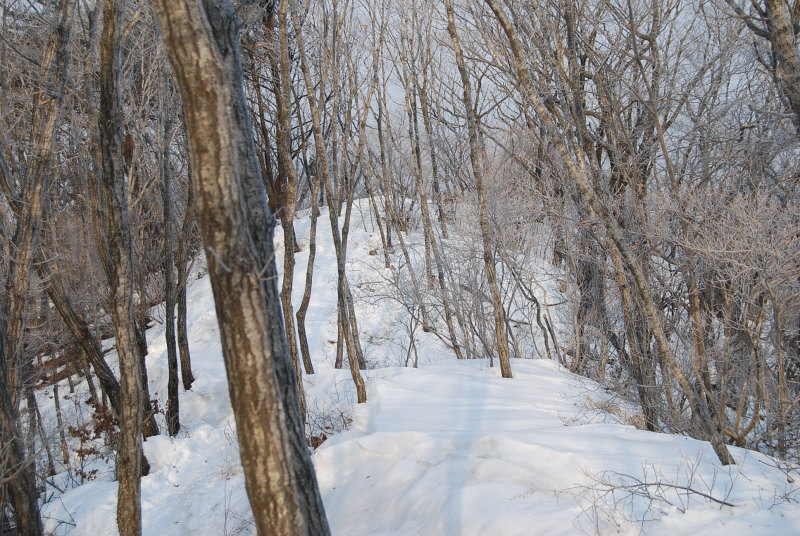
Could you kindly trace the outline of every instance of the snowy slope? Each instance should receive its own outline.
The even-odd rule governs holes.
[[[314,293],[307,323],[316,374],[304,378],[314,430],[350,428],[332,436],[312,455],[333,534],[451,535],[616,533],[633,534],[799,534],[800,526],[797,474],[787,475],[771,458],[734,448],[737,467],[719,467],[709,445],[695,440],[640,431],[602,409],[625,415],[625,409],[596,384],[569,374],[552,361],[513,361],[514,379],[504,379],[483,360],[457,362],[433,335],[419,333],[420,369],[396,367],[403,357],[390,333],[400,330],[392,321],[400,313],[389,303],[359,300],[360,328],[367,358],[376,368],[366,372],[369,402],[356,408],[348,370],[335,370],[335,265],[326,214],[320,216]],[[143,527],[145,535],[254,534],[236,447],[235,426],[230,408],[209,279],[193,282],[189,292],[190,338],[196,384],[180,400],[182,431],[176,438],[154,437],[144,443],[152,473],[142,480]],[[111,463],[97,457],[83,461],[86,470],[98,469],[94,479],[81,485],[75,474],[61,473],[48,486],[43,512],[47,530],[57,534],[86,535],[115,534],[116,487]],[[348,271],[355,285],[383,269],[381,260],[367,254],[380,243],[365,211],[354,211]],[[151,396],[164,400],[166,391],[166,359],[162,325],[148,332]],[[307,256],[306,249],[298,255],[294,301],[299,305]],[[46,420],[55,421],[50,389],[39,395]],[[79,401],[86,393],[69,395],[71,415],[86,414]],[[307,243],[309,219],[300,219],[296,228],[301,245]],[[608,485],[628,484],[628,488],[608,492]],[[637,483],[661,483],[657,486],[632,486]],[[700,494],[734,505],[724,506]]]

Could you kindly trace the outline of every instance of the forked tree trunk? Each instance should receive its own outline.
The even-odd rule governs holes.
[[[294,218],[296,201],[297,175],[291,156],[291,95],[289,81],[290,77],[287,22],[287,2],[283,0],[278,7],[278,41],[279,61],[273,50],[269,55],[272,66],[277,108],[276,136],[278,167],[279,172],[276,181],[282,185],[279,189],[281,206],[280,221],[284,236],[284,252],[283,273],[280,297],[289,353],[298,381],[298,394],[302,413],[305,418],[306,407],[292,302],[292,296],[295,265],[295,243]],[[272,36],[272,28],[268,27],[268,36]]]
[[[286,345],[275,278],[277,272],[272,254],[272,221],[249,126],[243,90],[236,15],[230,1],[156,0],[155,5],[164,40],[183,99],[191,148],[190,155],[196,198],[196,213],[206,251],[217,313],[232,405],[236,421],[246,488],[259,534],[329,534],[329,530],[305,440],[297,393],[296,379]]]
[[[343,327],[341,331],[348,353],[351,373],[356,387],[358,403],[366,402],[366,388],[358,367],[357,356],[353,334],[352,324],[349,320],[350,307],[347,300],[349,293],[347,287],[344,262],[344,247],[342,237],[339,232],[339,226],[337,208],[331,185],[325,146],[323,141],[320,111],[314,95],[314,85],[311,79],[305,54],[301,29],[295,5],[291,1],[293,27],[297,38],[301,67],[306,85],[309,106],[311,113],[317,156],[320,162],[319,169],[321,175],[320,179],[324,187],[329,209],[329,216],[337,261],[337,289],[339,313]]]

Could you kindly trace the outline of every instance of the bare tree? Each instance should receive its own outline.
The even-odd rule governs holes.
[[[472,86],[463,55],[460,41],[455,23],[455,17],[451,0],[445,0],[445,6],[447,11],[448,31],[452,41],[456,57],[456,61],[463,88],[462,102],[465,110],[470,148],[470,159],[477,192],[479,208],[479,222],[482,236],[483,256],[487,280],[489,285],[494,319],[495,335],[502,376],[507,379],[512,377],[506,329],[505,313],[496,274],[496,269],[483,184],[483,169],[477,121],[473,104]]]
[[[621,232],[619,226],[610,213],[600,194],[590,182],[591,172],[584,157],[573,158],[563,139],[558,133],[550,112],[532,85],[526,62],[522,54],[522,49],[512,22],[497,0],[485,0],[500,24],[509,41],[520,85],[528,102],[541,119],[565,167],[570,179],[577,187],[591,217],[596,218],[608,234],[613,245],[608,251],[612,257],[617,257],[631,277],[650,327],[653,332],[659,354],[664,361],[668,370],[680,385],[702,427],[702,433],[711,443],[720,461],[725,465],[736,463],[725,445],[720,433],[711,416],[708,407],[679,366],[669,345],[663,327],[663,319],[655,305],[641,266]]]
[[[164,40],[183,97],[189,135],[198,221],[205,245],[218,316],[232,404],[235,414],[248,495],[259,534],[325,534],[329,532],[311,461],[306,448],[295,377],[282,326],[272,250],[272,225],[251,135],[244,100],[236,15],[230,2],[216,3],[177,2],[158,0],[155,5]]]
[[[293,26],[297,38],[301,69],[304,77],[312,120],[320,176],[327,199],[330,224],[337,260],[337,289],[340,333],[343,337],[347,349],[351,373],[356,386],[358,403],[366,402],[366,388],[360,373],[357,358],[360,352],[357,332],[353,322],[352,307],[352,296],[349,291],[345,268],[346,242],[340,231],[338,213],[330,177],[327,154],[321,126],[321,112],[314,94],[314,88],[305,54],[303,35],[296,6],[292,2],[291,11]]]
[[[41,89],[34,95],[32,116],[33,134],[32,146],[34,153],[24,172],[16,177],[0,149],[0,186],[7,201],[15,211],[16,227],[10,242],[11,262],[6,270],[5,291],[0,299],[0,440],[5,451],[6,463],[4,470],[18,529],[24,535],[42,534],[34,476],[35,464],[27,455],[18,429],[17,410],[19,391],[22,385],[19,373],[25,370],[22,341],[25,328],[25,307],[32,278],[33,261],[39,246],[39,235],[49,183],[47,179],[49,166],[67,78],[70,50],[70,38],[75,4],[70,0],[64,0],[57,5],[55,30],[43,55]]]

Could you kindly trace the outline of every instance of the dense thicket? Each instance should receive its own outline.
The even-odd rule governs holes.
[[[312,289],[318,207],[327,207],[337,256],[338,326],[336,367],[348,363],[362,403],[367,397],[361,370],[371,365],[363,350],[354,301],[371,298],[356,286],[347,270],[348,233],[354,202],[361,198],[373,210],[391,296],[404,310],[405,364],[416,364],[415,329],[437,335],[460,358],[497,358],[507,377],[516,358],[548,358],[605,383],[639,405],[641,427],[710,439],[723,463],[729,463],[725,442],[797,460],[800,402],[800,137],[800,2],[785,0],[670,0],[658,2],[605,1],[423,0],[285,0],[272,2],[241,1],[234,6],[241,50],[240,88],[247,110],[233,114],[250,140],[259,183],[243,187],[273,214],[285,237],[280,301],[290,375],[313,374],[304,321]],[[169,326],[177,313],[177,329],[169,334],[168,434],[178,432],[178,374],[187,390],[193,381],[186,330],[185,279],[202,246],[193,221],[192,167],[182,105],[150,2],[134,0],[119,5],[118,32],[110,34],[103,2],[3,2],[0,48],[0,350],[0,436],[3,444],[2,523],[38,532],[34,499],[44,475],[71,465],[64,430],[44,430],[37,420],[35,388],[79,373],[87,378],[97,416],[108,415],[146,437],[157,432],[144,364],[151,308],[166,300]],[[132,350],[122,387],[100,344],[125,327]],[[294,215],[312,208],[309,265],[295,268]],[[293,274],[298,268],[307,274],[303,302],[291,303]],[[271,237],[270,217],[250,223],[249,236]],[[144,387],[142,407],[128,396],[134,384]],[[126,217],[113,218],[112,192]],[[302,382],[295,393],[305,413]],[[138,442],[129,432],[121,446]]]

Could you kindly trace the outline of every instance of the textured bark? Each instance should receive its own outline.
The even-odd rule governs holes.
[[[24,536],[37,536],[43,534],[43,530],[39,513],[33,466],[34,460],[26,458],[24,444],[19,432],[16,421],[16,413],[12,404],[10,392],[6,387],[8,383],[7,365],[8,361],[5,354],[6,342],[4,329],[0,325],[0,380],[2,388],[0,388],[0,437],[4,445],[4,463],[2,469],[4,475],[8,475],[9,480],[7,489],[17,522],[19,533]]]
[[[41,63],[43,70],[40,90],[34,94],[32,125],[33,137],[31,144],[33,153],[27,160],[27,164],[18,181],[22,188],[22,203],[17,205],[17,224],[12,240],[11,254],[14,261],[9,263],[6,284],[6,294],[1,301],[2,309],[0,313],[5,315],[7,344],[6,353],[9,363],[8,371],[13,406],[18,407],[24,372],[27,367],[22,358],[22,341],[26,325],[25,306],[30,288],[30,275],[33,257],[38,247],[38,240],[45,200],[50,187],[49,170],[52,147],[62,105],[70,55],[70,39],[74,9],[74,2],[66,0],[60,4],[53,36],[46,49]],[[10,184],[15,182],[6,177],[4,182]],[[3,176],[12,170],[4,170]]]
[[[457,64],[463,87],[463,103],[466,113],[470,152],[471,165],[475,181],[479,206],[479,220],[481,232],[483,249],[483,257],[494,315],[495,336],[502,377],[507,378],[512,377],[508,344],[506,333],[506,320],[499,285],[497,281],[496,270],[488,218],[479,145],[477,122],[473,105],[471,84],[464,60],[459,38],[456,30],[453,10],[451,0],[445,0],[448,20],[448,31],[454,46]]]
[[[98,255],[110,289],[117,277],[110,246],[107,242],[106,213],[100,190],[104,167],[102,149],[102,135],[99,129],[90,129],[90,137],[93,147],[93,161],[95,173],[87,173],[86,196],[90,204],[93,235]],[[98,38],[98,19],[103,10],[104,2],[97,2],[90,12],[87,9],[89,50],[87,55],[90,60],[84,73],[88,115],[90,123],[103,126],[103,121],[100,115],[102,101],[98,104],[96,97],[96,86],[93,63],[96,53]],[[136,368],[141,376],[139,382],[145,392],[144,401],[141,405],[142,409],[142,434],[145,438],[158,434],[158,427],[150,407],[144,362],[146,346],[142,349],[143,336],[138,331],[138,327],[134,326],[135,340],[137,345],[140,365]],[[114,150],[120,153],[119,170],[125,170],[123,138],[120,131]],[[145,475],[148,470],[147,460],[142,458],[142,468]],[[128,223],[128,233],[130,236],[130,227]],[[101,86],[100,93],[104,90]],[[115,70],[119,71],[119,65]]]
[[[142,412],[141,357],[137,341],[134,311],[134,276],[132,243],[125,185],[122,133],[122,115],[119,87],[120,58],[119,49],[124,1],[105,0],[103,6],[103,27],[100,44],[100,102],[98,130],[100,139],[101,167],[99,171],[99,202],[103,207],[101,223],[112,271],[109,281],[111,292],[110,300],[120,366],[121,408],[119,415],[120,431],[117,469],[118,483],[117,523],[121,536],[141,535],[140,478],[142,474]]]
[[[636,292],[642,303],[643,310],[653,332],[657,349],[668,370],[679,383],[702,427],[703,433],[710,442],[721,463],[726,465],[735,463],[710,415],[709,410],[679,366],[669,346],[662,324],[662,320],[656,307],[643,273],[633,253],[625,240],[619,227],[607,208],[601,201],[601,195],[597,193],[589,182],[590,174],[586,168],[586,162],[581,158],[575,159],[568,149],[549,112],[533,87],[518,38],[511,22],[496,0],[485,0],[499,22],[510,43],[518,79],[527,101],[539,116],[547,133],[550,134],[558,154],[562,160],[569,178],[575,183],[585,204],[590,217],[599,219],[634,282]]]
[[[196,214],[206,251],[219,324],[232,404],[235,416],[247,491],[259,534],[329,534],[328,526],[304,437],[295,377],[286,345],[275,280],[276,270],[272,252],[272,219],[267,208],[265,191],[255,153],[244,100],[238,42],[238,23],[230,2],[215,3],[186,0],[156,0],[155,5],[164,40],[183,99],[191,148],[190,155],[196,199]]]
[[[788,102],[790,110],[794,115],[795,128],[800,132],[800,56],[797,49],[794,26],[784,0],[764,0],[769,15],[768,24],[769,39],[773,46],[774,53],[778,61],[778,68],[774,75],[775,80]]]

